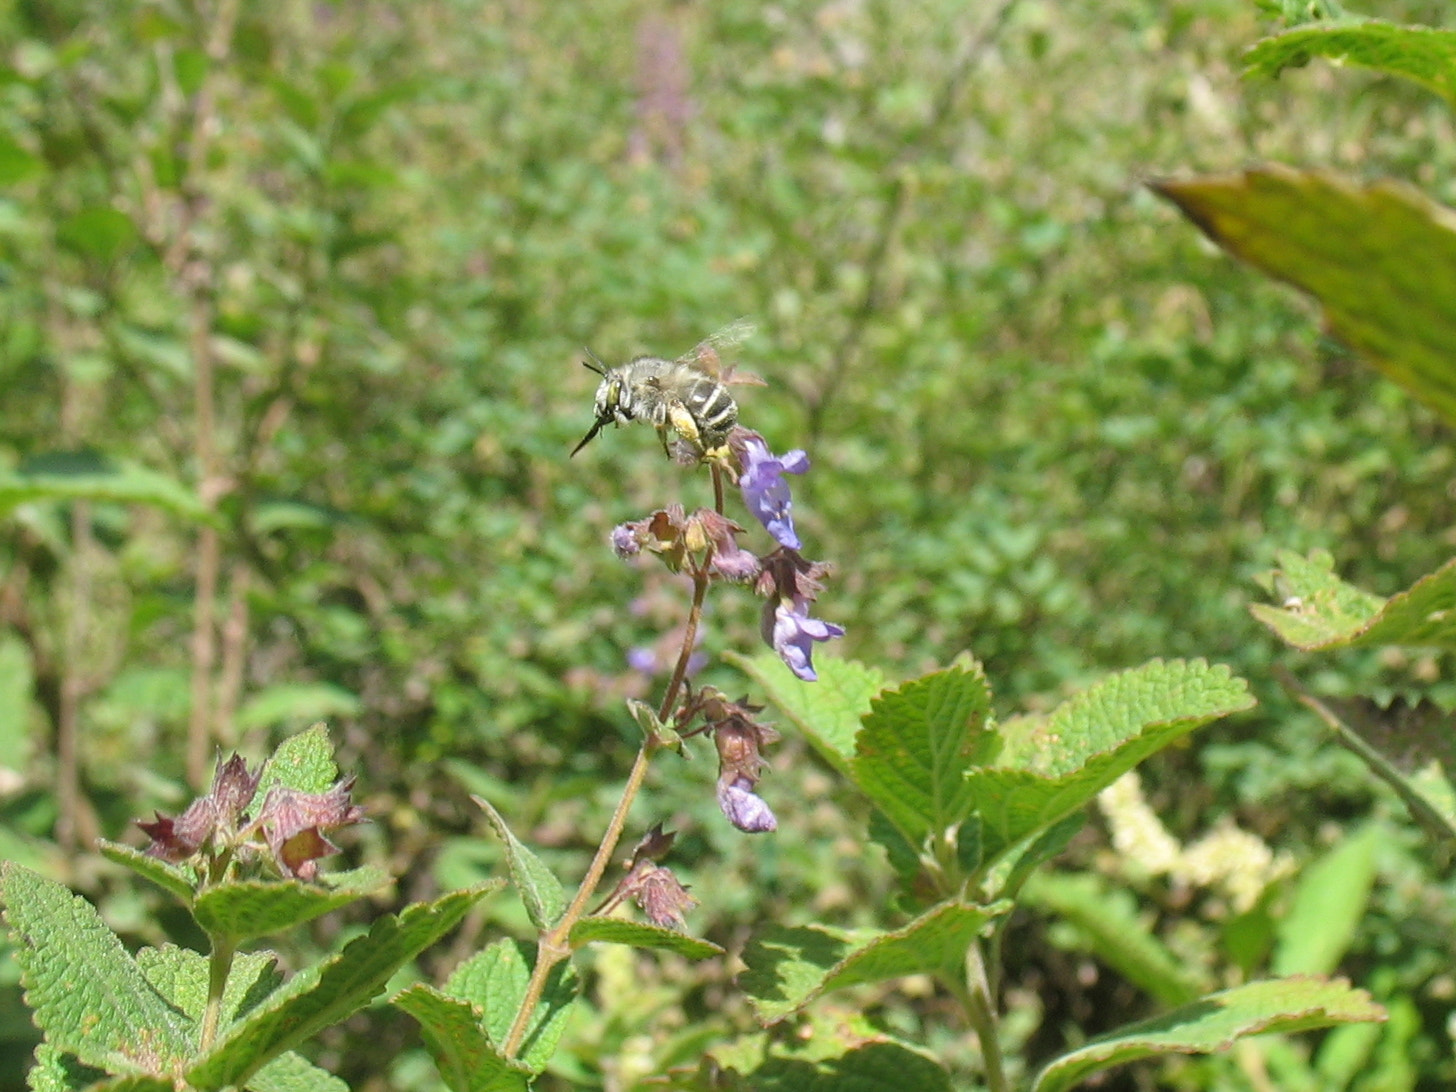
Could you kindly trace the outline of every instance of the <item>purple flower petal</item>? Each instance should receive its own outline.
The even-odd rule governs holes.
[[[746,833],[760,833],[776,831],[777,826],[776,818],[766,803],[751,791],[752,783],[746,778],[738,777],[731,780],[720,780],[717,791],[718,802],[723,813],[736,828]]]
[[[783,477],[784,473],[803,474],[809,467],[809,459],[803,450],[794,450],[781,457],[775,457],[761,437],[754,435],[744,441],[740,487],[746,507],[782,546],[797,550],[802,546],[792,524],[792,500],[789,486]]]
[[[764,620],[765,635],[769,643],[795,675],[805,681],[817,681],[817,675],[812,664],[813,644],[843,636],[845,631],[842,626],[808,616],[808,600],[780,601],[773,610],[771,629],[769,625],[770,618],[766,609]]]

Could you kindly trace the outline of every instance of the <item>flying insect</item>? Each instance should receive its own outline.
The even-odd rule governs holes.
[[[729,380],[721,365],[718,350],[741,341],[754,331],[751,323],[740,320],[710,336],[683,356],[673,360],[641,355],[618,367],[608,368],[589,350],[584,366],[603,377],[595,396],[595,423],[570,454],[575,455],[606,426],[641,420],[652,424],[667,448],[669,431],[677,434],[698,457],[722,447],[737,422],[738,406],[726,387]]]

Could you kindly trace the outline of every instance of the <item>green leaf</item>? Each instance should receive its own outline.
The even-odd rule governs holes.
[[[125,213],[109,206],[98,206],[82,210],[62,221],[57,229],[57,240],[64,246],[82,256],[104,263],[109,263],[126,253],[140,236],[133,222]]]
[[[197,885],[187,872],[180,867],[150,856],[130,846],[99,839],[98,847],[102,855],[113,862],[124,866],[161,887],[186,903],[190,903]]]
[[[1006,847],[1054,824],[1085,806],[1097,793],[1146,758],[1213,719],[1250,708],[1254,703],[1245,683],[1224,667],[1203,661],[1157,661],[1109,676],[1063,704],[1047,718],[1022,718],[998,726],[1003,746],[995,765],[973,770],[968,779],[978,811]]]
[[[55,452],[27,460],[17,471],[0,472],[0,516],[8,514],[21,504],[53,500],[82,500],[155,506],[196,522],[207,522],[215,520],[193,491],[167,476],[132,463],[112,459],[94,452]]]
[[[1448,30],[1399,25],[1372,20],[1350,24],[1299,27],[1261,41],[1244,54],[1248,74],[1275,77],[1285,67],[1302,66],[1317,56],[1342,64],[1363,67],[1413,80],[1456,105],[1456,34]]]
[[[253,1075],[248,1084],[248,1092],[350,1092],[347,1083],[295,1053],[289,1052],[280,1056]]]
[[[381,992],[396,971],[451,930],[488,889],[455,891],[429,903],[412,904],[398,915],[387,915],[375,921],[368,933],[351,941],[338,955],[300,971],[223,1036],[213,1050],[186,1074],[187,1079],[201,1089],[218,1089],[231,1085],[241,1086],[269,1062],[367,1005]]]
[[[1087,951],[1166,1006],[1189,1002],[1206,990],[1210,984],[1188,961],[1169,950],[1138,915],[1135,899],[1130,891],[1118,889],[1109,890],[1105,878],[1091,872],[1072,874],[1042,873],[1030,879],[1024,889],[1024,903],[1055,914],[1064,926],[1070,926],[1076,940],[1076,948]]]
[[[1332,558],[1324,552],[1314,552],[1306,560],[1291,551],[1280,551],[1277,556],[1279,565],[1268,582],[1285,596],[1282,606],[1251,604],[1250,612],[1292,646],[1307,651],[1336,648],[1396,645],[1456,648],[1456,558],[1419,580],[1407,590],[1386,600],[1360,590],[1334,575]]]
[[[222,883],[206,889],[197,896],[190,908],[198,923],[208,934],[242,940],[284,932],[364,897],[388,888],[393,881],[386,871],[376,867],[366,867],[351,872],[322,877],[320,883],[292,880],[263,880]]]
[[[456,968],[444,986],[445,994],[477,1007],[482,1012],[482,1024],[492,1043],[503,1046],[523,1001],[534,965],[535,953],[529,944],[503,937]],[[570,961],[562,961],[551,969],[544,992],[534,1011],[517,1055],[518,1060],[535,1072],[543,1070],[553,1055],[580,990],[579,980]]]
[[[968,668],[957,666],[913,680],[875,698],[857,738],[851,778],[912,845],[919,847],[953,829],[970,814],[974,801],[964,775],[973,763],[981,757],[990,738],[986,727],[990,712],[990,692],[979,664]]]
[[[960,982],[967,951],[986,924],[1011,908],[1009,902],[983,908],[944,902],[899,929],[882,933],[852,933],[819,926],[769,929],[752,940],[742,955],[749,968],[740,978],[739,985],[748,994],[759,1019],[767,1023],[785,1019],[825,992],[855,985],[924,973],[935,974]]]
[[[263,772],[255,798],[260,800],[265,798],[268,790],[276,784],[304,793],[321,793],[330,789],[339,775],[333,756],[333,750],[326,728],[320,723],[283,741],[269,759]]]
[[[1297,974],[1323,975],[1333,972],[1348,949],[1366,909],[1375,876],[1375,853],[1382,834],[1378,826],[1372,823],[1357,833],[1351,834],[1323,856],[1308,865],[1301,871],[1288,912],[1277,927],[1278,939],[1271,966],[1273,973],[1282,977]]]
[[[1270,167],[1246,173],[1158,183],[1152,188],[1178,205],[1213,241],[1254,266],[1313,295],[1322,304],[1329,329],[1387,376],[1451,420],[1456,422],[1456,362],[1449,349],[1456,341],[1456,214],[1402,184],[1387,181],[1361,187],[1322,172]]]
[[[564,911],[567,903],[564,889],[557,878],[531,850],[518,840],[510,830],[503,817],[482,797],[472,795],[471,799],[484,811],[490,824],[505,846],[508,867],[512,881],[526,909],[531,922],[539,929],[547,929],[556,922]]]
[[[36,1022],[56,1049],[75,1055],[81,1062],[120,1074],[164,1076],[179,1071],[193,1050],[191,1021],[165,1001],[90,904],[60,884],[8,861],[0,862],[0,897],[15,944],[27,1001]]]
[[[849,779],[855,755],[855,738],[861,727],[862,718],[870,711],[872,697],[884,688],[883,675],[876,669],[851,661],[827,657],[816,666],[819,677],[817,682],[807,683],[794,676],[776,655],[764,654],[751,659],[725,652],[726,658],[761,686],[770,700],[810,742],[824,759]]]
[[[357,716],[363,706],[357,696],[341,687],[327,683],[295,683],[270,686],[251,697],[237,713],[236,722],[241,730],[261,729],[282,723],[295,724],[301,721],[320,721],[332,718]]]
[[[569,942],[574,949],[589,943],[617,943],[642,948],[666,949],[688,958],[698,960],[724,954],[725,950],[717,945],[668,928],[614,918],[586,917],[577,922],[570,931]]]
[[[137,962],[148,980],[166,1000],[195,1021],[201,1022],[209,988],[209,959],[200,953],[168,944],[160,948],[143,948],[137,954]],[[225,986],[222,1008],[222,1026],[226,1027],[241,1013],[249,1011],[282,983],[282,977],[277,968],[276,956],[270,952],[235,954]]]
[[[1362,990],[1353,989],[1345,980],[1326,981],[1307,977],[1254,982],[1205,997],[1162,1016],[1128,1026],[1093,1041],[1051,1062],[1036,1076],[1031,1092],[1056,1092],[1073,1087],[1091,1073],[1157,1054],[1200,1054],[1225,1050],[1242,1037],[1272,1032],[1287,1033],[1348,1023],[1384,1020],[1386,1012]]]
[[[393,1004],[416,1019],[421,1026],[422,1036],[447,1087],[454,1092],[528,1092],[531,1070],[506,1060],[495,1048],[481,1027],[477,1010],[468,1002],[450,997],[428,986],[418,985],[404,991],[393,999]]]

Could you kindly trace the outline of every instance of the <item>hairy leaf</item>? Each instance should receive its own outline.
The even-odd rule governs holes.
[[[1386,600],[1360,590],[1334,575],[1332,557],[1320,551],[1304,559],[1291,551],[1280,551],[1271,583],[1284,597],[1282,606],[1251,604],[1250,612],[1292,646],[1308,651],[1334,648],[1392,645],[1456,648],[1456,559],[1417,581],[1409,589]]]
[[[714,943],[687,935],[672,929],[614,918],[586,917],[576,923],[569,934],[569,943],[575,948],[591,943],[617,943],[642,948],[666,949],[691,959],[702,959],[724,954],[724,949]]]
[[[491,1042],[503,1047],[524,998],[534,964],[535,952],[524,942],[503,938],[482,950],[455,970],[443,988],[445,994],[476,1006],[482,1013],[482,1024]],[[579,980],[570,961],[563,961],[551,969],[544,992],[534,1011],[517,1055],[518,1061],[539,1073],[550,1061],[580,990]]]
[[[973,798],[965,777],[970,766],[985,753],[991,694],[978,664],[969,668],[957,666],[913,680],[877,696],[856,740],[856,755],[850,773],[857,786],[883,811],[911,844],[921,847],[930,837],[941,837],[961,823],[972,810]]]
[[[338,955],[301,971],[231,1029],[207,1055],[187,1073],[187,1079],[202,1089],[244,1084],[267,1063],[368,1004],[383,990],[392,974],[454,927],[488,889],[475,888],[450,893],[430,903],[413,904],[397,915],[387,915],[375,921],[368,933],[350,942]]]
[[[1243,1037],[1271,1032],[1293,1032],[1354,1022],[1385,1020],[1385,1011],[1362,990],[1355,989],[1343,980],[1328,981],[1312,978],[1292,978],[1254,982],[1206,997],[1161,1016],[1134,1024],[1097,1039],[1049,1063],[1032,1083],[1032,1092],[1056,1092],[1073,1087],[1089,1074],[1156,1054],[1200,1054],[1224,1050]]]
[[[818,926],[770,929],[755,937],[743,954],[748,967],[738,984],[747,992],[760,1020],[768,1024],[786,1018],[823,993],[863,983],[928,973],[959,981],[968,949],[986,923],[1010,908],[1010,903],[984,908],[946,902],[900,928],[886,933],[851,933]]]
[[[1275,77],[1286,67],[1302,66],[1317,56],[1410,79],[1443,97],[1456,107],[1456,32],[1419,26],[1404,26],[1373,20],[1363,22],[1295,28],[1257,43],[1245,55],[1247,73]]]
[[[1224,667],[1198,661],[1157,661],[1109,676],[1060,706],[1046,719],[1025,718],[1000,726],[1003,746],[994,766],[973,770],[967,779],[983,819],[1007,847],[1050,826],[1086,805],[1098,792],[1152,754],[1213,719],[1249,708],[1255,703],[1244,682]]]
[[[514,835],[504,819],[489,802],[473,794],[471,798],[484,811],[491,826],[505,846],[507,863],[512,881],[532,923],[539,929],[549,928],[559,919],[567,904],[565,891],[558,879],[536,855]]]
[[[283,932],[390,886],[392,879],[381,869],[370,867],[326,877],[322,882],[286,881],[249,881],[224,883],[209,888],[200,893],[192,904],[193,915],[205,931],[242,940]]]
[[[178,1073],[193,1049],[193,1023],[163,998],[90,904],[60,884],[8,861],[0,863],[0,896],[14,941],[27,1001],[36,1022],[56,1049],[73,1055],[83,1063],[121,1074],[164,1076]]]
[[[416,1019],[421,1026],[422,1035],[444,1082],[454,1092],[524,1092],[528,1089],[531,1070],[502,1056],[485,1033],[477,1010],[470,1002],[451,997],[429,986],[417,985],[404,991],[393,999],[393,1004]]]
[[[132,846],[101,840],[97,845],[102,855],[115,863],[120,864],[163,888],[185,902],[190,902],[195,890],[195,884],[186,871],[181,867],[148,855]]]

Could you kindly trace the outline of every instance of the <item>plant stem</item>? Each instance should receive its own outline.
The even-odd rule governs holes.
[[[995,1001],[990,988],[981,942],[977,939],[969,948],[966,959],[966,982],[954,986],[980,1044],[987,1088],[992,1092],[1007,1092],[1008,1086],[1004,1070],[998,1034]]]
[[[200,1031],[199,1048],[205,1053],[215,1042],[219,1027],[224,994],[237,946],[237,940],[231,936],[212,936],[212,950],[209,962],[209,988]]]
[[[505,1058],[512,1059],[516,1057],[552,969],[570,955],[569,934],[584,913],[611,861],[621,837],[629,811],[644,782],[651,758],[662,746],[656,738],[648,737],[639,750],[611,819],[575,896],[557,923],[538,938],[536,963],[519,1008],[502,1049]],[[665,722],[674,710],[685,681],[709,584],[708,558],[693,572],[693,596],[677,662],[658,712],[658,719]],[[717,510],[722,512],[723,494],[720,470],[715,464],[712,468]]]

